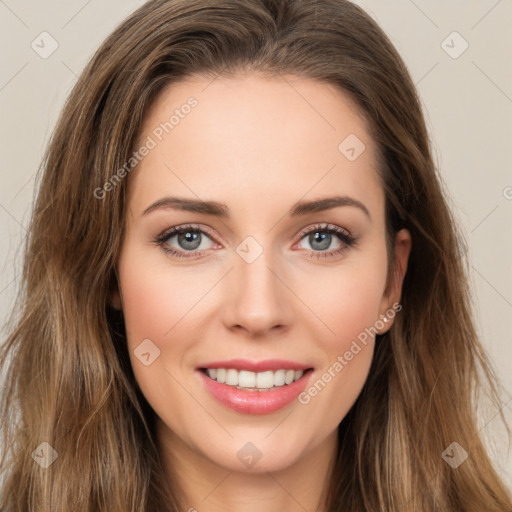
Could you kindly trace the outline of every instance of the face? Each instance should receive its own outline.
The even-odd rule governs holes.
[[[124,312],[129,353],[137,383],[157,415],[161,441],[167,448],[233,471],[274,471],[292,466],[335,437],[337,427],[358,396],[368,376],[377,331],[383,333],[392,325],[402,282],[388,281],[383,190],[377,174],[376,151],[364,120],[348,96],[328,85],[295,77],[269,79],[252,74],[226,79],[193,78],[166,88],[146,116],[138,145],[140,162],[129,176],[125,235],[118,263],[119,293],[112,300]],[[407,231],[398,234],[394,253],[404,273],[411,242]]]

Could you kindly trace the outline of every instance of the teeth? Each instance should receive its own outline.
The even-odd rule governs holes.
[[[285,382],[286,384],[290,384],[293,380],[294,382],[295,375],[293,370],[287,370],[285,374]]]
[[[288,370],[282,369],[275,371],[253,372],[244,370],[228,369],[219,368],[217,369],[206,369],[206,374],[211,378],[219,383],[223,383],[241,389],[255,391],[265,391],[275,387],[279,387],[290,384],[303,376],[303,370]]]
[[[217,373],[216,380],[220,383],[225,383],[226,381],[226,370],[224,369],[217,369]]]
[[[257,375],[253,372],[243,370],[239,372],[238,373],[238,381],[236,384],[241,387],[251,388],[256,387],[256,385]]]
[[[236,386],[238,385],[238,371],[234,369],[228,369],[226,372],[226,382],[225,382],[227,385]]]

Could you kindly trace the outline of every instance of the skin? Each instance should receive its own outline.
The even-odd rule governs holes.
[[[130,357],[137,382],[158,417],[157,435],[169,476],[174,469],[185,492],[182,510],[215,511],[285,511],[322,510],[322,488],[337,449],[336,428],[353,404],[367,379],[374,348],[374,338],[307,404],[295,402],[272,414],[246,415],[224,407],[206,392],[194,368],[202,362],[240,358],[256,360],[279,358],[301,362],[315,368],[309,383],[313,383],[347,351],[360,332],[371,326],[400,299],[402,276],[388,276],[385,238],[384,193],[377,174],[375,147],[364,119],[348,96],[328,85],[297,77],[267,78],[251,73],[228,79],[196,77],[167,87],[147,114],[140,134],[141,143],[192,95],[199,103],[156,145],[129,176],[125,235],[118,263],[119,292],[112,297],[113,306],[124,310]],[[167,254],[154,240],[166,229],[191,223],[213,235],[202,235],[199,257],[179,258]],[[357,244],[332,257],[317,257],[324,250],[301,231],[326,223],[344,228],[357,238]],[[170,195],[225,203],[232,214],[227,218],[163,207],[142,215],[153,202]],[[286,213],[296,201],[317,199],[335,194],[351,196],[365,205],[371,217],[355,206],[344,206],[292,218]],[[401,230],[395,238],[395,256],[403,277],[412,244],[409,231]],[[356,134],[367,148],[355,161],[349,161],[337,148],[348,134]],[[250,264],[235,251],[248,235],[254,238],[264,251]],[[133,353],[144,339],[150,339],[161,354],[147,367]],[[236,454],[250,441],[263,456],[252,468],[242,463]],[[194,253],[175,236],[165,246]],[[328,250],[345,245],[333,234]],[[379,332],[384,333],[393,323],[392,318]]]

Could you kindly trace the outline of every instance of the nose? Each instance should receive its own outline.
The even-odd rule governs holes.
[[[226,327],[231,330],[242,330],[253,336],[263,336],[275,331],[283,331],[291,325],[292,313],[292,293],[286,285],[286,279],[282,271],[277,270],[275,264],[270,257],[270,251],[264,251],[254,262],[248,263],[241,258],[235,262],[235,268],[230,272],[227,284],[227,291],[228,297],[224,311],[224,322]]]

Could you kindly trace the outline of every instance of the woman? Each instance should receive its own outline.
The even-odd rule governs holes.
[[[1,355],[7,376],[3,409],[5,481],[1,505],[5,510],[214,511],[218,510],[419,511],[510,511],[511,497],[493,468],[478,433],[473,395],[479,388],[478,370],[486,377],[493,399],[498,401],[494,377],[475,332],[463,263],[463,246],[434,167],[418,97],[403,62],[382,30],[359,8],[347,1],[235,0],[157,0],[146,3],[115,30],[86,67],[67,102],[47,152],[28,240],[22,290],[13,328]]]

